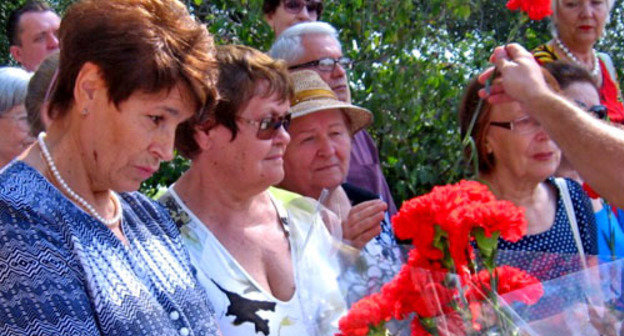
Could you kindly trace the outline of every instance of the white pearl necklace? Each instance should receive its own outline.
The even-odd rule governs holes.
[[[554,40],[558,47],[565,53],[568,58],[581,67],[585,68],[585,65],[579,61],[577,57],[568,49],[557,36]],[[591,75],[596,79],[598,79],[600,75],[600,67],[599,63],[598,58],[594,49],[592,51],[594,62],[593,67],[591,70]]]
[[[45,143],[44,139],[46,135],[46,132],[41,132],[38,136],[38,144],[42,151],[43,156],[53,175],[62,188],[71,198],[77,202],[95,218],[107,226],[112,226],[121,220],[122,212],[120,202],[116,194],[111,191],[112,199],[114,203],[116,212],[115,216],[110,219],[106,219],[97,212],[94,207],[83,198],[71,189],[69,186],[61,176]]]

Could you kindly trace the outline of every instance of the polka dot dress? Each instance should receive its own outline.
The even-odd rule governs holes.
[[[503,240],[499,240],[499,253],[497,257],[498,265],[509,265],[523,269],[542,281],[547,289],[545,297],[532,309],[530,315],[534,318],[552,315],[566,305],[568,300],[582,300],[576,282],[577,277],[572,276],[552,281],[552,286],[548,286],[548,281],[582,270],[582,265],[579,258],[578,251],[563,202],[553,177],[545,181],[557,191],[557,201],[555,219],[551,228],[544,232],[523,237],[520,241],[513,243]],[[576,218],[583,247],[586,255],[597,255],[597,241],[595,217],[589,200],[579,184],[572,180],[566,179]],[[569,278],[572,283],[563,285]],[[553,291],[558,291],[557,295]]]

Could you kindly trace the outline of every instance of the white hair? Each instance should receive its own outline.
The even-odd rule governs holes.
[[[331,36],[336,42],[338,46],[342,49],[342,47],[338,39],[338,34],[336,29],[328,23],[319,21],[315,21],[313,22],[305,22],[294,25],[283,31],[273,44],[268,53],[272,58],[284,60],[288,65],[292,64],[301,58],[305,53],[302,43],[302,36],[315,34]]]
[[[553,14],[550,17],[550,22],[549,26],[552,36],[556,37],[558,35],[556,25],[556,17],[559,6],[559,4],[561,0],[552,0],[551,2],[551,6]],[[610,14],[613,8],[615,1],[616,0],[605,0],[608,9],[607,16],[605,21],[605,25],[609,23],[610,21]]]
[[[14,107],[24,103],[30,78],[33,75],[21,68],[15,67],[0,67],[0,116]]]

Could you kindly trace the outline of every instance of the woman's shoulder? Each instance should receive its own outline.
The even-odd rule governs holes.
[[[21,161],[15,160],[0,170],[0,199],[7,201],[30,199],[29,195],[32,195],[32,191],[38,190],[40,191],[47,183],[38,171]]]
[[[552,176],[545,181],[554,187],[557,192],[557,199],[560,200],[562,199],[562,191],[557,181],[564,181],[566,186],[572,202],[575,206],[579,203],[591,202],[583,189],[580,183],[573,179],[566,177],[556,177]]]
[[[582,187],[581,184],[573,179],[566,177],[559,177],[561,178],[554,177],[550,177],[547,181],[559,190],[559,199],[561,196],[561,191],[557,185],[557,179],[560,179],[565,182],[571,199],[573,204],[580,202],[589,202],[589,199]]]
[[[0,249],[0,269],[4,270],[1,280],[6,295],[0,296],[0,311],[20,311],[24,314],[10,314],[0,324],[0,334],[5,334],[10,327],[13,333],[20,329],[19,334],[35,334],[44,329],[54,334],[69,330],[77,334],[93,334],[97,332],[97,325],[92,316],[91,306],[83,284],[85,280],[81,265],[72,252],[66,233],[61,227],[62,223],[63,204],[58,202],[52,188],[36,170],[20,161],[13,161],[10,165],[4,168],[0,174],[0,237],[4,237]],[[50,292],[59,300],[50,300]],[[63,284],[53,288],[46,284]],[[37,311],[35,306],[44,310]]]

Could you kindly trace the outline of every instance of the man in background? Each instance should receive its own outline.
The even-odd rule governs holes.
[[[46,3],[39,1],[29,1],[11,13],[7,22],[6,31],[10,47],[9,51],[13,58],[24,68],[29,71],[35,71],[44,59],[48,55],[59,49],[59,43],[57,35],[61,19]]]

